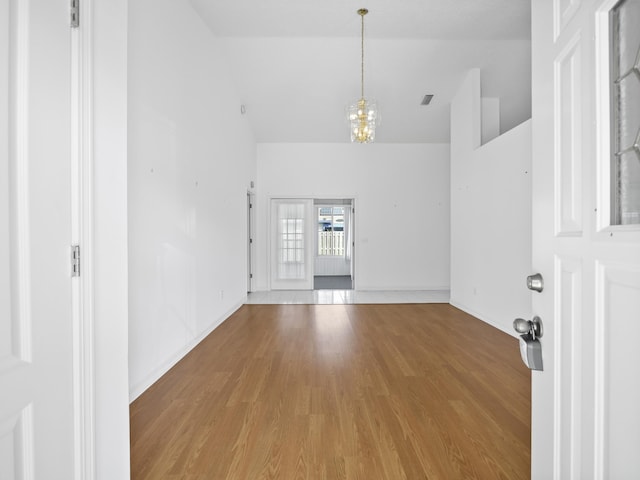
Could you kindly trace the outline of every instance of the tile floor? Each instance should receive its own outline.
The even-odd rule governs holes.
[[[249,293],[245,302],[247,304],[373,304],[377,303],[384,304],[411,303],[449,303],[450,295],[448,290],[395,291],[369,291],[347,290],[316,290],[294,291],[280,290],[278,291],[261,291]]]

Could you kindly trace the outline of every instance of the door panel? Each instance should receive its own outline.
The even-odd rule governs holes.
[[[581,129],[582,113],[582,101],[581,94],[582,48],[580,35],[577,33],[554,61],[554,87],[555,109],[554,115],[558,123],[555,139],[555,189],[556,193],[555,204],[556,232],[560,235],[581,235],[583,227],[582,222],[582,164],[581,137],[575,133]]]
[[[581,351],[583,347],[581,332],[582,311],[584,274],[581,259],[573,256],[557,256],[555,264],[557,282],[556,317],[563,319],[558,325],[556,333],[556,373],[555,383],[556,397],[561,401],[558,409],[559,421],[556,427],[560,457],[566,456],[570,459],[560,465],[559,477],[569,479],[574,478],[580,470],[580,455],[566,449],[572,449],[577,452],[581,450],[582,434],[580,417],[582,406],[581,398],[583,369],[581,358]]]
[[[0,478],[74,478],[73,353],[70,266],[71,202],[71,139],[70,38],[68,2],[45,0],[18,1],[0,0],[0,60],[6,73],[0,81],[0,113],[0,275],[0,389]]]
[[[634,345],[633,325],[640,310],[640,225],[613,225],[611,221],[611,147],[609,56],[609,10],[616,4],[615,0],[556,0],[547,2],[532,2],[533,124],[533,271],[541,273],[546,281],[543,293],[532,293],[532,311],[544,321],[543,353],[544,371],[532,373],[532,479],[571,479],[640,478],[640,467],[634,456],[640,449],[640,375],[640,358]]]
[[[596,430],[600,439],[596,449],[600,478],[620,479],[631,478],[640,478],[640,468],[637,461],[637,456],[640,449],[640,416],[637,412],[640,401],[640,353],[635,334],[640,306],[640,265],[633,265],[598,262],[597,270],[596,297],[599,301],[596,317],[598,365],[596,388]]]

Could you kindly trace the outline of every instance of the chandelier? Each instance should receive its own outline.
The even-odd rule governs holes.
[[[361,143],[372,143],[375,138],[375,131],[376,127],[379,122],[379,115],[375,101],[367,101],[364,96],[364,16],[368,13],[367,9],[361,8],[357,12],[361,17],[361,98],[348,107],[348,118],[350,126],[351,136],[351,141]]]

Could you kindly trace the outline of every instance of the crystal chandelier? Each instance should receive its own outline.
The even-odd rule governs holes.
[[[364,96],[364,16],[368,13],[367,9],[361,8],[357,12],[361,17],[361,98],[348,107],[348,118],[350,126],[351,136],[351,141],[361,143],[372,143],[375,138],[375,129],[379,121],[379,115],[375,101],[367,101]]]

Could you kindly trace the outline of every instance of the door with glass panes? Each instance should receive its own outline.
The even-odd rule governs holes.
[[[533,153],[533,239],[532,273],[540,273],[544,279],[543,292],[532,292],[532,312],[543,320],[543,371],[532,371],[532,476],[533,480],[640,479],[640,353],[636,333],[640,309],[640,0],[609,0],[559,1],[532,1],[533,102],[532,117]]]
[[[270,285],[272,290],[313,290],[313,236],[315,232],[313,222],[313,201],[309,199],[279,199],[273,198],[271,202],[270,222],[271,226],[270,279]]]

